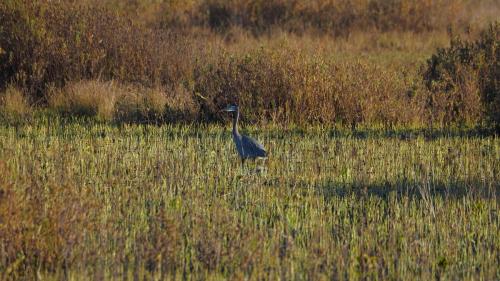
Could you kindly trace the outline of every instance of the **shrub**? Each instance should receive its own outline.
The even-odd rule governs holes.
[[[445,113],[441,120],[446,123],[455,122],[469,122],[483,118],[492,123],[500,124],[500,88],[499,84],[500,70],[499,66],[500,56],[500,23],[496,22],[484,31],[476,41],[464,41],[459,38],[454,38],[448,48],[441,48],[428,60],[426,68],[422,74],[427,87],[431,92],[427,101],[427,105],[432,111]]]
[[[302,33],[312,30],[318,33],[339,36],[345,36],[356,30],[376,29],[382,31],[402,30],[419,32],[424,31],[444,29],[447,25],[457,22],[457,14],[465,8],[464,1],[454,1],[450,0],[430,1],[404,0],[395,1],[379,0],[357,0],[353,1],[339,0],[293,1],[280,0],[264,1],[234,1],[207,0],[201,2],[199,14],[206,14],[202,21],[213,29],[225,32],[230,25],[237,25],[251,30],[256,34],[261,34],[275,27],[291,32]]]
[[[48,86],[63,87],[67,82],[92,79],[113,80],[128,83],[138,83],[150,87],[161,84],[165,86],[175,86],[189,74],[192,59],[189,55],[190,43],[181,36],[167,30],[155,30],[134,24],[129,19],[119,15],[100,3],[93,5],[78,5],[69,1],[43,1],[11,0],[0,2],[0,16],[2,23],[0,30],[0,86],[14,82],[26,88],[30,94],[43,99]]]
[[[447,26],[456,24],[465,26],[476,18],[478,13],[485,13],[481,10],[485,5],[492,14],[500,7],[494,1],[486,0],[469,1],[465,0],[436,0],[432,1],[410,0],[320,0],[308,1],[286,0],[196,0],[182,1],[178,0],[160,1],[130,1],[108,0],[104,1],[86,0],[87,4],[94,5],[105,2],[107,7],[120,11],[136,23],[149,26],[159,26],[184,30],[200,27],[209,27],[213,30],[225,33],[234,25],[250,31],[257,35],[266,35],[270,30],[277,29],[302,34],[309,32],[338,36],[346,36],[355,31],[376,29],[380,31],[403,31],[419,32],[433,30],[444,30]]]
[[[251,120],[256,120],[270,117],[269,111],[278,110],[278,107],[284,108],[286,100],[290,101],[291,90],[289,68],[286,64],[286,59],[278,57],[278,53],[262,50],[258,50],[244,54],[231,56],[226,53],[216,58],[214,62],[196,69],[194,74],[195,86],[194,91],[200,93],[208,99],[201,101],[201,115],[207,120],[220,119],[219,109],[230,103],[237,102],[247,109],[252,109],[253,112],[246,112],[245,117]]]
[[[218,110],[231,102],[242,105],[242,119],[251,121],[268,120],[286,123],[341,123],[353,126],[360,123],[378,123],[388,125],[414,122],[414,116],[419,116],[419,110],[415,95],[408,95],[408,89],[413,81],[406,81],[401,73],[381,68],[369,62],[339,62],[319,56],[305,55],[298,51],[289,49],[276,50],[258,49],[250,52],[237,55],[224,54],[214,62],[196,70],[194,75],[195,91],[203,94],[207,100],[201,100],[201,115],[210,120],[222,118]]]
[[[172,1],[161,3],[137,2],[127,6],[117,0],[103,1],[87,0],[78,4],[74,1],[47,1],[10,0],[0,2],[0,89],[12,84],[20,86],[33,103],[43,105],[47,102],[60,112],[97,117],[103,120],[134,122],[216,121],[222,119],[218,110],[230,102],[239,102],[246,109],[243,119],[254,120],[269,119],[282,122],[339,122],[352,126],[361,123],[391,124],[420,122],[425,118],[422,99],[434,120],[440,123],[466,122],[473,123],[485,116],[494,121],[498,115],[496,94],[498,89],[495,83],[498,71],[494,63],[478,63],[470,67],[466,61],[448,69],[446,56],[456,53],[463,57],[479,47],[470,47],[467,42],[454,43],[455,51],[441,51],[426,77],[427,89],[421,88],[421,82],[407,76],[406,66],[415,67],[417,59],[411,54],[412,63],[394,68],[384,63],[357,58],[361,51],[377,52],[376,60],[385,56],[378,51],[400,50],[411,44],[421,53],[423,48],[414,46],[420,44],[415,32],[438,30],[455,21],[454,16],[466,6],[464,1],[441,0],[437,1],[330,0],[302,1],[275,0],[269,1],[210,0]],[[290,36],[285,32],[283,38],[270,43],[258,35],[273,34],[275,29],[300,34],[348,36],[354,31],[365,31],[363,41],[310,36]],[[490,32],[481,41],[491,47],[483,55],[497,58],[492,43],[497,37]],[[380,31],[386,36],[400,36],[403,30],[411,40],[398,39],[403,45],[382,39]],[[356,54],[346,60],[333,61],[331,53],[339,51]],[[226,45],[218,44],[220,36],[205,27],[222,32]],[[115,81],[111,90],[106,83],[98,81]],[[309,40],[317,40],[319,44],[310,44]],[[367,30],[376,32],[367,36]],[[115,96],[114,90],[123,92]]]
[[[178,122],[185,121],[194,121],[198,116],[198,109],[190,94],[181,86],[167,91],[161,88],[151,88],[138,85],[126,84],[120,84],[114,81],[105,82],[97,80],[87,80],[85,81],[73,82],[62,88],[53,88],[48,98],[48,103],[49,107],[64,115],[84,116],[95,118],[101,121],[108,121],[144,123]]]
[[[32,113],[32,110],[27,98],[23,92],[17,88],[13,86],[8,86],[6,90],[2,93],[0,93],[0,119],[9,124],[17,124],[26,122],[30,117]]]
[[[118,98],[117,103],[117,108],[115,120],[123,122],[153,123],[162,122],[164,117],[168,100],[167,94],[161,88],[148,88],[136,86],[128,86]]]
[[[82,82],[69,83],[65,88],[53,90],[48,100],[49,106],[61,113],[67,115],[95,117],[99,120],[108,121],[112,121],[115,113],[115,105],[117,100],[122,94],[122,89],[112,82],[90,81],[80,81]]]

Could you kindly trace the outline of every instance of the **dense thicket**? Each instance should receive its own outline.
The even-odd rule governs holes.
[[[294,0],[270,0],[266,1],[252,0],[198,0],[182,1],[176,0],[163,2],[143,0],[141,1],[130,1],[125,9],[125,13],[140,14],[139,21],[155,25],[185,27],[196,26],[209,27],[219,32],[225,32],[230,26],[238,26],[251,31],[255,34],[262,34],[276,28],[297,33],[313,32],[339,36],[347,36],[355,30],[378,30],[382,31],[397,30],[406,30],[420,32],[445,28],[451,24],[459,24],[470,20],[470,13],[466,12],[470,5],[470,1],[438,0],[433,1],[407,0],[317,0],[310,1]],[[122,1],[112,0],[105,0],[107,6],[124,8]],[[479,1],[473,1],[477,7]],[[92,0],[86,1],[92,4]],[[479,2],[489,2],[483,0]]]
[[[428,61],[424,77],[427,86],[431,92],[428,98],[428,105],[433,108],[440,108],[435,112],[440,112],[442,120],[464,122],[468,118],[477,118],[486,117],[489,122],[500,123],[500,23],[496,22],[482,32],[479,39],[473,42],[464,41],[457,37],[452,40],[450,48],[441,48]]]
[[[136,26],[126,18],[117,15],[108,8],[101,5],[89,7],[64,2],[15,0],[2,2],[0,6],[0,18],[2,18],[2,27],[0,31],[0,47],[2,51],[0,58],[0,81],[2,85],[13,82],[27,89],[29,93],[38,97],[43,96],[49,86],[62,86],[69,81],[85,79],[113,79],[123,82],[139,83],[148,86],[159,84],[171,84],[183,77],[184,68],[190,65],[189,56],[185,51],[190,46],[167,30],[157,31]]]
[[[391,125],[433,124],[438,125],[457,123],[477,124],[487,120],[497,122],[498,62],[498,23],[484,32],[475,44],[454,40],[450,49],[442,49],[428,62],[428,70],[418,71],[423,55],[421,39],[445,34],[446,27],[468,26],[470,40],[474,39],[473,10],[466,12],[468,1],[382,1],[374,0],[344,1],[340,0],[294,1],[168,1],[164,3],[138,1],[124,5],[119,1],[46,1],[8,0],[0,2],[0,89],[19,89],[7,91],[0,97],[0,104],[4,112],[17,112],[15,116],[26,116],[21,109],[32,110],[26,103],[47,106],[64,114],[89,115],[112,121],[142,122],[215,121],[220,119],[219,108],[230,102],[240,103],[244,109],[244,120],[304,123],[339,123],[351,126],[361,123]],[[402,53],[407,57],[403,59],[394,58]]]

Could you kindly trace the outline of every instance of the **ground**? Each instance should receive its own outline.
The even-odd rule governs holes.
[[[500,176],[500,142],[498,137],[478,135],[469,130],[440,132],[424,131],[337,130],[333,128],[316,127],[288,129],[248,127],[247,132],[261,141],[270,154],[265,173],[252,173],[240,166],[229,129],[221,126],[173,126],[113,125],[55,120],[17,127],[1,127],[0,132],[0,162],[4,171],[0,177],[0,229],[3,258],[0,270],[3,277],[28,279],[37,274],[49,279],[83,280],[88,278],[117,279],[122,277],[186,279],[315,280],[399,279],[471,279],[493,280],[498,278],[499,226],[498,200]]]

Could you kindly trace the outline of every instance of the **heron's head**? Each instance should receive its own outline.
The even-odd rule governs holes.
[[[238,110],[238,106],[236,105],[229,105],[222,111],[231,112],[237,112]]]

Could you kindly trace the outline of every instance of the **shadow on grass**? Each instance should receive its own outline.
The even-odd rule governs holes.
[[[109,131],[115,131],[115,134],[126,135],[141,133],[146,134],[155,132],[155,128],[164,127],[169,128],[161,133],[165,136],[201,137],[205,138],[215,137],[217,138],[231,136],[230,123],[220,121],[212,122],[185,122],[168,119],[162,121],[126,122],[99,121],[95,117],[67,115],[61,115],[49,110],[36,112],[33,118],[28,121],[14,125],[10,125],[0,121],[0,127],[14,127],[18,137],[26,137],[25,130],[32,131],[33,127],[38,128],[52,128],[51,132],[68,136],[68,131],[74,131],[75,137],[78,137],[78,133],[83,130],[89,130],[94,137],[103,137],[109,135]],[[307,138],[318,137],[364,139],[399,139],[404,141],[422,138],[426,140],[434,140],[442,138],[481,138],[499,136],[500,132],[498,128],[490,127],[471,127],[423,128],[407,128],[403,127],[397,128],[371,127],[367,126],[360,128],[352,129],[333,124],[325,125],[318,124],[314,125],[304,125],[300,126],[283,124],[273,124],[265,126],[246,124],[241,124],[242,132],[264,138],[277,140],[292,137],[302,137]],[[214,130],[212,125],[220,126],[223,130]],[[122,130],[133,126],[134,130]]]
[[[444,182],[436,181],[426,184],[419,182],[411,182],[403,180],[396,182],[381,182],[364,184],[362,183],[346,183],[331,181],[326,181],[315,186],[318,195],[323,196],[327,201],[335,197],[355,196],[366,197],[374,196],[387,200],[390,196],[407,197],[418,199],[434,198],[439,197],[445,199],[458,199],[465,198],[488,199],[500,200],[500,183],[491,182],[487,183],[478,180],[464,181]]]
[[[398,139],[406,141],[422,138],[429,141],[444,138],[482,138],[499,136],[499,131],[494,128],[484,127],[475,127],[461,128],[457,127],[441,128],[396,128],[392,129],[382,128],[361,128],[352,130],[347,128],[321,127],[316,126],[306,127],[298,127],[288,128],[285,126],[282,128],[277,127],[269,128],[262,128],[262,129],[251,127],[249,131],[253,134],[258,133],[262,134],[269,138],[278,139],[287,138],[291,136],[300,137],[315,137],[319,136],[333,138],[370,139]]]
[[[455,138],[459,137],[472,138],[478,138],[495,136],[497,132],[491,128],[455,128],[433,129],[426,128],[418,129],[395,129],[383,130],[371,129],[355,130],[352,132],[352,136],[360,139],[372,137],[373,138],[397,138],[403,140],[409,140],[421,137],[425,138],[427,140],[433,140],[443,138]],[[331,135],[335,135],[335,131],[331,131]]]

